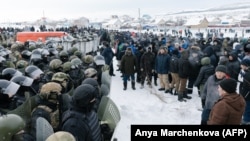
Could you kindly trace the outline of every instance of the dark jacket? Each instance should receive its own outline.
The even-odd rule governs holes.
[[[245,74],[243,76],[243,83],[240,85],[242,85],[240,89],[240,94],[244,97],[246,101],[250,101],[250,69],[246,70],[245,69]]]
[[[219,99],[214,105],[211,111],[208,122],[207,121],[208,125],[240,125],[242,120],[242,116],[245,110],[246,103],[245,102],[244,98],[240,95],[236,93],[232,93],[234,94],[228,94]]]
[[[209,57],[204,57],[206,58],[202,58],[201,62],[202,66],[199,73],[197,78],[194,84],[194,86],[198,86],[202,84],[205,84],[209,76],[213,75],[215,73],[215,69],[213,65],[210,64],[210,60]]]
[[[150,51],[151,52],[145,52],[142,56],[140,62],[140,67],[147,72],[151,73],[152,71],[155,67],[155,57],[154,53]]]
[[[105,59],[105,63],[106,65],[110,65],[112,60],[114,56],[114,54],[111,48],[112,47],[107,46],[109,47],[105,47],[101,54],[104,58]]]
[[[63,122],[62,131],[66,131],[72,134],[76,139],[76,141],[102,141],[100,124],[99,123],[97,115],[95,111],[93,111],[93,110],[87,113],[82,113],[73,109],[69,109],[71,110],[66,111],[63,116]]]
[[[136,59],[135,55],[132,54],[130,55],[127,54],[127,51],[126,51],[121,60],[121,67],[120,65],[121,69],[121,72],[127,75],[130,75],[135,73],[137,68],[137,57]]]
[[[183,50],[181,53],[181,56],[178,62],[179,69],[178,73],[180,78],[188,78],[190,73],[191,68],[188,58],[188,52],[187,50]]]
[[[173,54],[171,57],[170,62],[170,72],[173,73],[178,73],[179,68],[178,70],[179,67],[178,64],[178,60],[179,60],[178,56]]]
[[[241,68],[240,65],[240,61],[238,59],[237,55],[233,53],[230,53],[230,57],[231,55],[233,59],[228,61],[227,66],[226,64],[227,68],[227,74],[232,78],[236,80],[238,80],[238,76],[240,72]]]

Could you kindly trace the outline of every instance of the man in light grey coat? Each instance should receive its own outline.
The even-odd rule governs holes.
[[[204,88],[202,92],[201,93],[201,98],[203,102],[204,103],[205,103],[202,113],[201,118],[201,125],[206,125],[209,117],[210,112],[215,102],[220,98],[219,94],[218,89],[219,82],[225,78],[226,78],[227,71],[226,66],[222,65],[218,65],[215,70],[215,74],[210,76],[204,86]]]

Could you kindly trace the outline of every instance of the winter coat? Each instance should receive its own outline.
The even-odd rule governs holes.
[[[206,57],[202,59],[201,62],[202,66],[200,70],[197,78],[194,84],[194,86],[198,86],[202,84],[205,84],[208,78],[215,73],[215,69],[213,65],[210,64],[210,61],[208,57]]]
[[[240,61],[238,59],[237,55],[233,53],[232,53],[229,55],[233,57],[233,60],[229,60],[229,61],[226,66],[227,66],[227,74],[232,78],[236,80],[238,80],[238,76],[240,72],[241,68],[240,65]]]
[[[189,58],[188,58],[191,68],[190,73],[190,77],[195,77],[195,79],[198,75],[201,67],[201,58],[203,57],[203,53],[200,49],[200,47],[196,46],[190,46],[192,47],[188,49],[189,53]]]
[[[232,93],[234,94],[227,94],[218,100],[214,105],[210,113],[209,119],[207,123],[209,124],[207,125],[240,125],[242,120],[242,116],[245,110],[246,103],[245,102],[244,98],[240,95],[236,93]]]
[[[70,109],[64,113],[63,116],[62,120],[63,124],[62,127],[62,131],[66,131],[72,134],[76,139],[76,140],[83,141],[102,141],[100,123],[99,125],[98,118],[98,117],[95,111],[93,111],[93,110],[87,113],[83,113],[75,110],[74,109]]]
[[[105,63],[106,65],[110,65],[112,60],[114,56],[114,54],[111,48],[112,47],[105,47],[102,53],[101,54],[104,58],[105,59]]]
[[[121,72],[127,75],[130,75],[135,73],[137,69],[137,60],[136,56],[132,54],[130,55],[128,55],[127,51],[126,51],[121,60]]]
[[[179,68],[178,70],[179,67],[178,64],[178,60],[179,60],[178,56],[173,54],[170,59],[170,72],[174,73],[178,73]]]
[[[183,50],[181,53],[181,56],[178,62],[178,66],[179,70],[178,73],[180,78],[188,78],[190,73],[191,68],[190,64],[188,60],[188,52],[187,50]]]
[[[204,56],[209,57],[210,57],[211,63],[216,69],[216,65],[217,66],[219,61],[218,60],[212,47],[213,46],[209,46],[207,47],[203,50]]]
[[[155,65],[155,69],[158,74],[168,74],[169,72],[169,70],[170,66],[169,68],[170,62],[170,55],[167,54],[167,50],[164,54],[158,53],[157,57],[156,55]]]
[[[144,51],[137,51],[135,55],[137,59],[138,69],[142,67],[140,67],[140,62],[141,58],[144,53]]]
[[[208,79],[204,86],[204,88],[202,92],[201,93],[201,99],[204,100],[205,100],[205,104],[204,109],[212,109],[213,106],[216,101],[220,98],[218,90],[218,87],[219,83],[222,79],[221,80],[217,79],[215,75],[211,75]]]
[[[154,52],[153,54],[150,50],[150,52],[145,52],[142,56],[140,61],[140,65],[141,69],[145,70],[147,72],[151,73],[152,71],[155,67],[155,57]]]
[[[245,74],[243,75],[243,79],[242,88],[241,86],[240,94],[244,97],[246,101],[250,101],[250,69],[246,70],[245,69]]]

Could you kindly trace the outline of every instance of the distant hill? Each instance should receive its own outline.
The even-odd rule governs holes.
[[[211,13],[231,13],[237,11],[244,11],[248,13],[250,13],[250,2],[239,2],[241,3],[228,4],[220,6],[213,7],[213,8],[204,9],[200,9],[184,10],[170,13],[164,14],[167,15],[185,15],[194,14]]]

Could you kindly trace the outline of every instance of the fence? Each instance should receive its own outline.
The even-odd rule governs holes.
[[[68,50],[73,47],[75,47],[80,51],[81,51],[83,55],[94,52],[96,52],[98,49],[100,38],[101,37],[95,36],[94,36],[93,40],[85,41],[87,40],[80,39],[76,41],[67,41],[67,40],[62,42],[63,50],[67,51]]]

